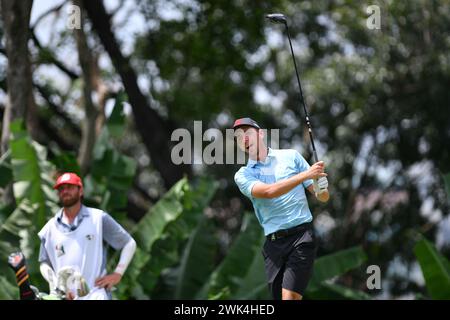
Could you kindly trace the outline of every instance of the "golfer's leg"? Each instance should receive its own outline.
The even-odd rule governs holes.
[[[267,281],[269,290],[274,300],[278,300],[282,299],[282,285],[284,270],[284,266],[282,261],[281,252],[280,248],[273,243],[266,241],[263,248],[262,253],[264,260],[264,264]]]
[[[282,289],[282,300],[302,300],[303,296],[300,294],[296,292],[283,288]]]
[[[312,276],[313,266],[315,255],[314,243],[302,243],[295,246],[293,251],[289,256],[284,273],[283,282],[282,299],[291,300],[301,300]]]
[[[270,291],[274,300],[281,300],[282,298],[282,288],[283,274],[283,270],[279,270],[278,273],[273,281],[268,283],[269,287],[269,291]]]

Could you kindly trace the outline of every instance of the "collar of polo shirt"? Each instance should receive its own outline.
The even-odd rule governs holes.
[[[247,165],[249,167],[253,167],[259,162],[255,160],[254,160],[249,158]],[[273,157],[274,155],[273,148],[272,150],[269,146],[268,148],[268,152],[267,157]],[[266,157],[266,159],[265,162],[262,163],[266,163],[268,161]]]
[[[76,229],[80,224],[83,219],[84,218],[89,216],[89,212],[88,211],[84,205],[81,205],[80,210],[74,221],[74,225]],[[60,225],[64,226],[69,229],[72,229],[72,226],[70,226],[64,223],[62,219],[63,217],[63,209],[61,209],[57,215],[57,221]]]

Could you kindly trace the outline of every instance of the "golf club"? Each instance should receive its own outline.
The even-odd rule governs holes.
[[[291,52],[296,74],[298,84],[300,92],[300,101],[303,106],[306,121],[313,151],[314,162],[318,162],[318,158],[313,138],[313,134],[308,112],[307,111],[306,104],[304,99],[299,75],[295,57],[292,45],[288,26],[286,18],[283,14],[279,13],[267,14],[266,18],[270,21],[274,23],[282,23],[285,25],[289,42]]]

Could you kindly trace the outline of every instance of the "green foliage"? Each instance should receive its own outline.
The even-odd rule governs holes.
[[[52,188],[54,181],[56,170],[55,166],[47,160],[47,152],[46,148],[31,140],[24,128],[20,120],[11,124],[11,130],[12,134],[10,144],[10,166],[6,161],[2,161],[1,166],[4,170],[10,170],[13,178],[13,188],[17,207],[11,214],[3,213],[7,217],[4,221],[0,220],[0,254],[7,257],[11,252],[18,250],[23,251],[29,263],[28,269],[31,277],[35,283],[39,285],[43,284],[39,271],[37,260],[40,242],[36,234],[51,216],[59,209],[57,196]],[[123,210],[127,200],[127,192],[135,173],[136,164],[134,160],[117,152],[108,139],[108,133],[106,128],[96,145],[96,151],[92,177],[87,177],[85,181],[87,202],[94,202],[97,197],[103,200],[101,208],[116,215],[119,210]],[[58,169],[77,172],[77,166],[70,166],[74,159],[69,153],[59,152],[55,158],[57,164],[64,164]],[[7,270],[6,260],[1,260],[0,265],[0,270]],[[2,160],[8,159],[5,156]],[[7,184],[8,179],[4,178]]]
[[[308,288],[308,292],[312,292],[318,290],[320,285],[326,280],[340,275],[350,270],[360,266],[367,258],[366,254],[360,246],[357,246],[318,258],[314,264],[314,273]]]
[[[320,144],[319,157],[326,161],[332,195],[326,209],[339,227],[330,232],[324,245],[324,254],[362,242],[375,254],[372,258],[384,269],[394,257],[400,256],[405,263],[413,263],[413,257],[404,245],[406,231],[428,223],[420,213],[422,201],[428,197],[434,199],[434,206],[446,212],[448,207],[437,194],[437,182],[423,191],[418,180],[409,175],[410,169],[422,165],[424,161],[431,162],[426,174],[435,177],[438,169],[447,172],[450,167],[449,107],[450,62],[447,54],[450,48],[447,39],[450,11],[447,1],[432,4],[417,0],[406,3],[399,2],[373,1],[381,9],[381,30],[371,30],[366,26],[368,4],[351,1],[259,1],[257,5],[251,1],[193,1],[184,5],[164,0],[164,6],[173,7],[178,14],[176,19],[160,15],[160,1],[145,1],[140,4],[141,11],[149,21],[147,32],[136,38],[134,55],[140,66],[141,75],[149,79],[152,97],[169,118],[184,127],[190,128],[193,120],[202,120],[211,126],[225,128],[237,117],[250,115],[268,128],[280,128],[281,147],[296,148],[311,162],[310,146],[298,100],[298,89],[284,27],[265,22],[264,15],[270,12],[283,12],[287,16],[303,87],[316,139]],[[225,206],[231,198],[240,196],[232,179],[236,167],[210,166],[204,170],[228,182],[218,195]],[[359,201],[364,203],[378,191],[392,201],[381,199],[365,210],[355,210]],[[402,283],[393,283],[394,292],[408,291]],[[311,203],[313,213],[322,210],[317,204]],[[243,201],[244,210],[251,210],[250,203]],[[389,233],[388,239],[382,243],[377,240]],[[401,203],[399,193],[403,193],[407,200]],[[373,219],[374,211],[382,217],[378,220]]]
[[[190,1],[140,1],[137,9],[145,18],[144,34],[131,35],[134,48],[129,54],[139,74],[149,85],[148,99],[169,124],[190,128],[193,120],[204,120],[204,126],[227,128],[235,117],[250,115],[268,128],[280,128],[281,146],[296,148],[310,161],[309,145],[298,102],[298,90],[291,58],[282,26],[268,24],[264,18],[265,13],[280,11],[287,15],[303,87],[319,147],[319,158],[326,160],[332,196],[325,210],[312,202],[311,208],[316,217],[326,210],[338,227],[328,233],[321,249],[324,254],[363,243],[383,270],[394,257],[400,256],[405,263],[411,263],[414,258],[405,242],[408,232],[429,223],[420,213],[424,198],[432,198],[435,207],[448,213],[448,201],[441,196],[440,180],[424,187],[422,179],[410,177],[411,169],[420,167],[421,175],[436,178],[438,171],[450,171],[449,100],[450,72],[448,29],[450,14],[448,1],[376,1],[369,3],[379,5],[382,13],[381,30],[369,30],[366,25],[366,4],[348,0],[338,1]],[[192,212],[189,206],[194,188],[185,181],[186,187],[161,204],[162,210],[149,211],[145,219],[157,212],[157,216],[169,215],[160,223],[142,229],[156,234],[137,234],[142,245],[133,260],[132,277],[140,285],[127,284],[123,297],[155,297],[164,295],[158,291],[170,286],[171,275],[176,294],[169,290],[169,296],[184,296],[193,289],[194,279],[187,280],[186,287],[178,282],[177,271],[190,270],[192,260],[201,252],[195,244],[207,241],[197,229],[202,211]],[[143,154],[138,143],[114,143],[122,137],[134,137],[133,127],[124,127],[125,116],[121,107],[126,94],[120,93],[106,129],[97,142],[91,171],[85,178],[87,203],[104,209],[124,222],[127,194],[136,173],[136,158]],[[19,209],[0,206],[0,249],[5,253],[25,240],[7,230],[17,231],[21,228],[5,227],[19,219],[19,226],[33,225],[37,229],[54,210],[45,198],[54,193],[37,172],[53,177],[52,169],[42,169],[41,150],[35,143],[21,138],[16,129],[15,156],[11,152],[0,159],[0,189],[15,181]],[[74,152],[57,152],[52,145],[64,142],[76,146],[79,140],[78,118],[64,113],[79,106],[80,80],[73,81],[67,91],[54,78],[48,79],[40,74],[34,77],[43,88],[51,89],[48,100],[62,109],[39,104],[41,118],[55,167],[63,171],[79,171]],[[254,273],[240,271],[238,278],[249,283],[241,286],[228,285],[226,271],[209,298],[252,297],[252,289],[265,291],[258,285],[261,272]],[[214,204],[223,209],[240,196],[232,178],[236,166],[207,166],[203,171],[224,182]],[[52,63],[57,53],[71,52],[71,33],[66,30],[53,35],[45,49],[30,52],[37,63]],[[312,285],[334,297],[343,292],[338,285],[320,282]],[[113,70],[105,68],[101,73],[116,86],[117,78]],[[392,284],[393,292],[410,293],[402,281]],[[261,256],[246,257],[247,265],[258,266]],[[233,217],[251,209],[249,201],[241,201],[242,210]],[[173,10],[175,18],[162,14],[161,8]],[[450,193],[450,175],[445,175],[446,191]],[[157,175],[150,166],[141,172]],[[402,202],[400,192],[408,199]],[[181,258],[185,267],[177,265]],[[218,230],[211,227],[211,236]],[[376,200],[378,191],[384,195]],[[0,83],[5,92],[5,80]],[[209,230],[211,221],[204,226]]]
[[[206,180],[200,180],[196,186],[191,186],[186,179],[182,179],[165,194],[149,211],[139,222],[131,232],[138,245],[138,258],[133,260],[123,280],[124,284],[115,295],[121,297],[125,292],[136,298],[152,297],[154,289],[163,270],[174,266],[180,261],[183,247],[202,217],[203,211],[217,189],[217,184]]]
[[[255,250],[253,256],[253,260],[249,266],[247,270],[247,274],[240,280],[239,287],[236,291],[234,295],[231,296],[232,299],[244,300],[253,299],[260,299],[264,300],[271,299],[270,293],[268,289],[264,267],[264,259],[261,253],[261,249],[266,239],[262,232],[257,243],[257,248],[260,250]]]
[[[420,265],[425,279],[428,292],[433,299],[450,299],[450,263],[448,259],[439,253],[432,243],[424,238],[418,241],[414,249],[415,254]]]
[[[13,190],[16,201],[19,205],[26,198],[32,205],[36,204],[38,207],[33,216],[33,225],[37,228],[42,228],[55,205],[58,199],[54,193],[52,188],[54,181],[52,175],[55,170],[51,163],[47,162],[47,152],[46,148],[31,140],[27,133],[23,128],[21,119],[11,124],[11,138],[10,142],[11,154],[11,164],[14,180]]]
[[[106,126],[103,129],[96,141],[93,152],[93,160],[89,175],[85,177],[85,195],[90,203],[113,215],[117,219],[122,220],[125,215],[125,210],[128,198],[128,192],[132,184],[136,172],[137,164],[134,159],[119,152],[111,141],[112,138],[117,138],[123,134],[125,125],[125,119],[123,115],[123,103],[126,97],[122,92],[117,97],[114,108]]]
[[[151,84],[151,94],[169,113],[171,119],[182,122],[193,119],[208,121],[213,120],[216,115],[223,111],[234,113],[250,112],[257,121],[261,114],[255,104],[251,87],[261,80],[262,67],[257,58],[250,62],[248,57],[258,54],[258,50],[264,42],[264,15],[280,1],[247,1],[196,1],[180,6],[172,1],[163,4],[171,6],[180,13],[181,19],[166,19],[159,17],[158,11],[160,4],[156,1],[144,1],[139,5],[147,19],[158,19],[157,27],[149,27],[147,33],[137,38],[134,54],[140,61],[142,75],[147,76]],[[146,62],[154,61],[158,69],[156,73],[153,67]],[[166,82],[171,85],[161,89],[160,81]]]
[[[20,250],[22,246],[21,242],[27,241],[28,246],[24,249],[25,253],[31,253],[35,247],[32,244],[35,238],[33,236],[30,240],[31,236],[28,231],[25,235],[24,232],[34,227],[32,221],[34,212],[38,205],[32,205],[28,200],[24,200],[19,205],[0,225],[0,254],[2,257],[8,257],[10,253]],[[0,272],[8,273],[9,267],[7,264],[7,259],[5,258],[0,263]]]
[[[75,173],[79,175],[81,171],[79,165],[78,165],[75,153],[67,151],[64,152],[58,149],[55,148],[51,149],[53,156],[50,160],[51,162],[58,171],[60,173],[67,172],[71,172]]]
[[[218,183],[206,178],[190,184],[187,179],[182,179],[163,196],[135,226],[131,232],[138,246],[135,256],[114,296],[121,299],[167,298],[172,299],[269,299],[260,250],[264,237],[254,214],[245,214],[241,230],[222,261],[216,262],[218,246],[215,234],[217,230],[212,221],[204,216],[204,209],[208,206],[218,187]],[[51,175],[56,169],[46,161],[46,149],[34,142],[18,127],[14,127],[14,135],[12,141],[11,161],[18,207],[0,224],[0,254],[5,257],[14,250],[22,249],[28,257],[32,282],[40,284],[38,278],[36,257],[39,241],[36,237],[36,212],[42,212],[44,221],[56,210],[56,196],[51,191],[52,180]],[[318,273],[315,283],[320,284],[328,278],[337,276],[351,268],[357,267],[363,260],[363,253],[355,249],[343,253],[319,259],[317,267]],[[100,156],[95,159],[100,162],[105,161],[112,169],[118,162],[110,161],[103,156],[109,151],[117,159],[124,157],[104,140],[100,139],[97,146]],[[11,271],[0,279],[5,284],[0,292],[0,298],[10,299],[16,297],[17,293]],[[94,178],[103,191],[110,187],[100,184],[107,183],[102,173],[112,177],[112,172],[97,171]],[[322,270],[326,264],[336,266],[331,270]],[[110,261],[109,268],[113,268],[117,255]],[[40,183],[41,188],[32,187],[31,182]],[[342,296],[351,297],[348,290],[343,293],[340,287]],[[0,267],[2,272],[8,268],[4,262]],[[25,171],[24,158],[29,165]],[[124,170],[130,177],[132,171]],[[88,178],[87,191],[90,188]]]
[[[189,187],[185,178],[179,182],[166,193],[163,198],[159,200],[141,220],[136,226],[132,233],[132,235],[135,239],[141,252],[142,259],[131,262],[130,270],[123,280],[129,279],[129,289],[132,288],[135,290],[136,283],[140,284],[137,286],[145,286],[147,292],[151,290],[156,283],[157,278],[159,275],[158,270],[150,269],[144,269],[150,259],[150,253],[155,242],[164,236],[168,239],[167,234],[163,234],[169,223],[174,221],[183,213],[182,199]],[[144,273],[146,280],[143,282],[137,281],[138,277],[142,277]],[[122,290],[128,289],[124,285]],[[162,268],[160,265],[159,272]]]
[[[255,255],[260,254],[260,247],[259,247],[261,236],[261,228],[254,214],[245,214],[241,231],[229,249],[225,258],[211,275],[200,292],[198,298],[210,298],[214,297],[223,299],[227,299],[237,293],[241,284],[246,283],[242,281],[248,274],[249,269],[252,265]]]
[[[125,130],[125,122],[126,118],[123,112],[123,104],[127,99],[126,93],[122,91],[117,94],[117,95],[113,109],[111,114],[108,119],[107,124],[108,131],[112,137],[116,137],[115,138],[119,137],[123,135]]]
[[[52,189],[54,168],[47,160],[47,152],[46,148],[31,140],[27,133],[23,127],[22,121],[19,120],[11,123],[11,137],[10,141],[11,159],[11,168],[14,182],[13,187],[14,195],[17,207],[11,215],[2,223],[0,231],[3,249],[1,253],[9,255],[12,250],[22,249],[29,262],[29,267],[28,269],[30,276],[36,276],[39,272],[37,260],[37,255],[40,242],[37,236],[37,232],[43,227],[47,220],[57,208],[57,198]],[[3,260],[0,265],[5,265],[7,261]],[[41,283],[38,279],[36,283]]]
[[[202,218],[197,226],[190,236],[183,250],[177,265],[171,268],[162,271],[159,282],[155,289],[152,298],[157,299],[193,299],[204,283],[206,276],[213,272],[215,265],[215,256],[218,248],[218,244],[214,236],[214,227],[206,218]]]
[[[321,289],[310,294],[306,295],[306,299],[313,299],[324,300],[322,299],[331,300],[370,300],[371,296],[362,291],[352,289],[338,284],[332,283],[321,283]]]
[[[15,283],[15,279],[11,280],[6,279],[6,277],[2,276],[0,276],[0,300],[12,300],[16,299],[19,295],[19,291],[18,287],[13,283]]]
[[[415,244],[414,252],[422,270],[423,276],[425,280],[428,293],[432,299],[450,299],[450,261],[445,256],[441,254],[433,244],[422,236],[420,236],[420,240]],[[450,199],[450,174],[444,174],[443,177],[446,191],[449,199]],[[423,295],[421,298],[425,298]]]
[[[181,259],[175,289],[174,299],[188,299],[192,298],[205,279],[205,275],[210,274],[213,270],[215,253],[217,249],[217,245],[215,240],[213,237],[213,230],[210,223],[209,225],[205,219],[203,219],[189,239]]]

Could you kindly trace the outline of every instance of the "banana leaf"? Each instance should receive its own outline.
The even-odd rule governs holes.
[[[139,222],[131,233],[137,244],[136,252],[121,282],[121,285],[115,294],[116,297],[122,297],[129,293],[130,289],[136,286],[141,288],[134,289],[141,293],[139,297],[143,297],[142,293],[143,291],[142,286],[137,280],[141,273],[143,268],[150,259],[150,252],[155,241],[162,237],[166,226],[172,221],[176,220],[183,210],[181,199],[189,187],[186,179],[182,179],[171,188],[149,211]],[[113,267],[111,263],[115,263],[115,259],[111,259],[110,269]]]
[[[253,213],[246,213],[242,225],[241,231],[227,253],[224,259],[211,275],[196,298],[201,299],[219,299],[228,299],[238,292],[243,279],[247,276],[255,256],[261,250],[260,243],[262,230]]]
[[[212,226],[204,218],[190,238],[185,249],[184,250],[180,265],[178,278],[176,284],[174,295],[174,299],[190,299],[194,297],[197,292],[201,289],[206,275],[210,274],[213,270],[214,262],[214,258],[217,246],[216,240],[213,237],[213,230]]]
[[[128,199],[128,191],[132,184],[136,172],[137,164],[135,160],[118,152],[110,141],[111,136],[106,126],[104,127],[94,146],[93,155],[93,159],[90,173],[85,179],[85,194],[89,201],[93,202],[92,204],[104,210],[120,221],[118,214],[124,212]]]
[[[356,246],[351,248],[339,251],[335,253],[320,257],[315,262],[313,275],[305,294],[306,296],[310,292],[320,289],[320,285],[327,280],[339,276],[352,269],[359,267],[368,257],[360,246]]]
[[[207,180],[202,180],[194,187],[189,184],[185,177],[176,184],[157,202],[133,229],[132,234],[138,244],[138,258],[134,258],[124,278],[127,285],[121,285],[121,291],[116,292],[118,297],[122,296],[134,289],[133,297],[138,298],[151,297],[162,273],[165,269],[175,267],[180,261],[182,250],[189,237],[195,229],[202,215],[204,209],[211,199],[217,189],[217,183]],[[134,295],[138,293],[139,297]]]
[[[306,299],[311,300],[370,300],[371,296],[362,291],[349,288],[338,284],[333,283],[329,283],[323,282],[320,286],[319,290],[317,290],[311,293],[310,291],[306,297]]]
[[[116,148],[113,142],[122,138],[126,127],[125,120],[123,113],[123,103],[126,99],[126,95],[121,91],[116,98],[114,108],[105,125],[97,138],[93,149],[92,160],[89,173],[84,179],[85,187],[85,196],[87,204],[101,209],[112,215],[118,222],[122,224],[126,223],[126,207],[128,200],[128,192],[132,185],[136,173],[137,163],[134,159],[119,152]]]
[[[11,123],[11,138],[10,142],[11,154],[11,164],[14,180],[13,190],[17,204],[26,199],[33,204],[38,204],[38,207],[33,216],[33,225],[38,229],[42,228],[48,218],[53,215],[52,211],[58,208],[57,204],[58,199],[52,188],[54,182],[52,175],[56,170],[51,163],[47,161],[47,150],[39,144],[31,140],[27,132],[23,129],[21,119]]]
[[[16,284],[14,283],[10,280],[6,279],[6,277],[2,276],[0,276],[0,300],[12,300],[16,299],[19,295],[19,290]]]
[[[195,185],[190,185],[182,199],[183,213],[175,220],[168,225],[161,238],[156,241],[150,253],[151,258],[145,267],[140,277],[141,283],[144,283],[145,291],[153,297],[157,298],[158,294],[156,286],[160,279],[158,279],[164,270],[177,266],[181,259],[184,248],[188,240],[202,219],[204,208],[208,205],[218,186],[217,182],[211,180],[207,178],[203,178]]]
[[[416,256],[422,270],[428,292],[433,299],[450,299],[450,263],[444,256],[439,253],[432,243],[423,238],[416,243],[414,250]]]
[[[31,140],[26,130],[24,130],[22,121],[18,120],[11,123],[11,136],[10,140],[11,158],[11,166],[13,174],[13,190],[15,199],[17,204],[17,208],[13,214],[14,220],[20,215],[20,220],[16,222],[4,225],[4,228],[16,236],[20,236],[20,248],[26,256],[29,263],[28,268],[30,276],[35,278],[38,284],[44,281],[39,277],[34,277],[39,274],[37,258],[40,242],[37,233],[44,225],[47,221],[58,209],[58,198],[52,187],[54,182],[52,176],[55,171],[54,165],[47,161],[47,149],[36,142]],[[18,226],[17,230],[10,226]],[[0,236],[0,241],[4,240]],[[7,221],[12,221],[12,218]]]
[[[124,91],[120,91],[117,95],[115,100],[115,104],[107,122],[107,127],[109,132],[112,137],[117,138],[123,135],[125,130],[125,122],[126,118],[123,112],[123,105],[127,100],[127,96]]]
[[[271,299],[271,296],[268,287],[264,267],[264,259],[260,250],[256,250],[254,254],[253,260],[246,276],[242,280],[236,294],[231,297],[231,299],[242,300],[264,300]],[[263,233],[261,233],[258,247],[262,249],[265,239]]]
[[[217,249],[217,241],[214,236],[214,228],[212,222],[203,217],[195,230],[191,234],[184,248],[179,262],[176,266],[162,271],[161,276],[153,292],[152,299],[193,299],[198,291],[202,288],[205,280],[205,275],[211,274],[214,269],[214,260]]]

